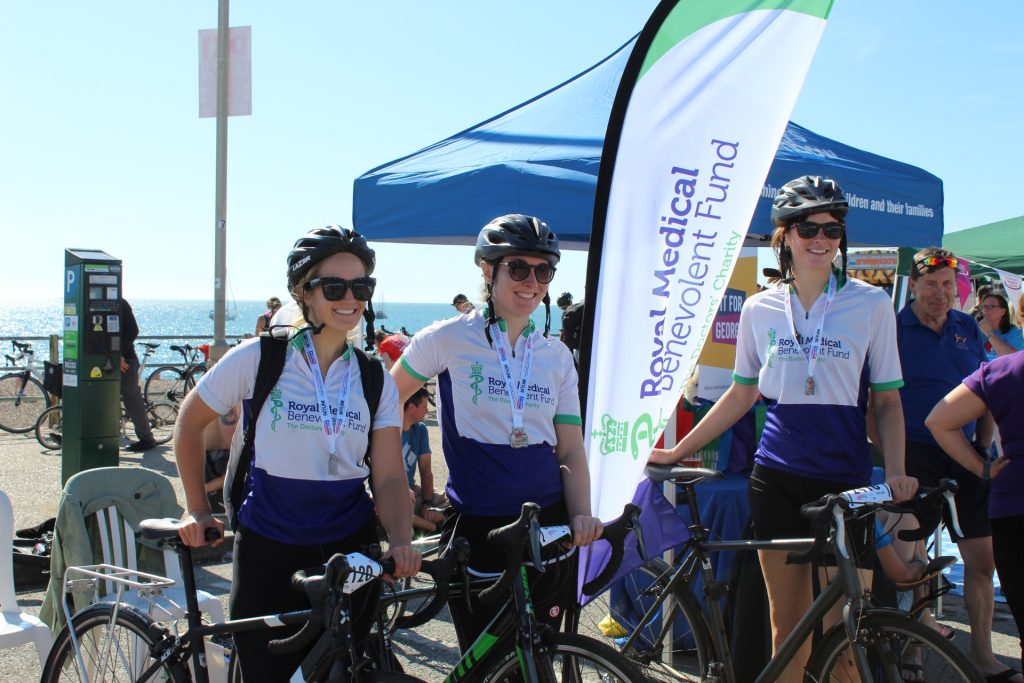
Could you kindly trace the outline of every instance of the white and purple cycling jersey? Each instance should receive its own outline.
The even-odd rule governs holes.
[[[576,372],[570,350],[556,338],[545,338],[531,322],[515,343],[510,361],[512,377],[519,379],[528,336],[533,338],[532,367],[527,387],[523,424],[528,440],[527,447],[511,447],[512,407],[495,346],[489,344],[485,333],[486,319],[476,310],[470,314],[438,322],[416,334],[400,359],[403,368],[420,381],[437,376],[438,415],[442,430],[442,442],[449,473],[446,490],[453,507],[460,512],[479,515],[518,514],[523,502],[531,501],[543,506],[559,502],[563,496],[561,474],[554,452],[556,423],[581,424]]]
[[[757,464],[801,476],[854,484],[868,482],[871,469],[865,418],[868,388],[877,391],[897,389],[903,385],[895,332],[895,319],[890,298],[882,291],[855,279],[841,283],[825,314],[813,377],[813,393],[808,393],[808,355],[828,296],[823,292],[808,312],[790,287],[776,286],[747,299],[741,314],[734,378],[740,384],[757,384],[768,406],[764,431],[754,459]],[[793,325],[786,313],[786,297],[791,297]]]

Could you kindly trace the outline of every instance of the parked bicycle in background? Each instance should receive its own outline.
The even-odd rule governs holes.
[[[180,367],[173,365],[158,366],[146,379],[143,392],[146,402],[167,401],[179,404],[207,370],[208,345],[204,344],[196,347],[186,344],[182,346],[172,345],[170,349],[181,354],[184,364]]]
[[[25,433],[33,430],[41,413],[46,409],[50,402],[49,395],[43,385],[41,376],[34,368],[34,352],[31,344],[11,340],[11,344],[13,355],[4,354],[8,366],[16,366],[24,360],[24,367],[10,367],[13,371],[0,377],[0,429],[14,433]]]

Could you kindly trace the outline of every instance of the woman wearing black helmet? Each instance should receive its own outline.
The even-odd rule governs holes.
[[[464,536],[471,542],[470,570],[479,575],[496,575],[503,568],[503,556],[485,540],[486,532],[515,519],[525,501],[541,505],[541,524],[572,524],[576,545],[588,545],[600,535],[601,524],[590,512],[589,477],[582,437],[577,375],[568,348],[547,335],[551,315],[548,289],[560,256],[558,239],[540,219],[514,213],[497,218],[480,230],[474,260],[481,269],[487,291],[486,309],[442,321],[418,333],[392,371],[403,400],[431,377],[437,376],[438,408],[449,478],[446,488],[451,505],[445,516],[444,537]],[[569,572],[548,571],[534,591],[538,616],[557,625],[575,586],[565,579]],[[498,608],[474,604],[472,614],[459,599],[450,605],[462,649],[467,648]],[[529,317],[543,301],[546,309],[545,329],[537,330]]]
[[[895,316],[885,292],[845,276],[847,200],[834,180],[807,175],[786,184],[773,202],[772,219],[775,228],[770,242],[780,263],[774,286],[749,298],[742,309],[733,384],[697,427],[671,450],[655,449],[650,461],[671,464],[698,450],[737,421],[762,394],[768,404],[767,418],[748,488],[752,528],[757,539],[805,538],[811,535],[807,520],[800,513],[800,506],[830,492],[837,492],[870,483],[871,464],[866,431],[867,390],[881,449],[884,453],[887,479],[896,500],[906,499],[916,491],[916,481],[905,476],[903,418],[898,388],[903,385],[896,343]],[[812,603],[810,566],[785,564],[786,553],[760,551],[759,558],[766,580],[775,648],[782,643]],[[810,646],[808,641],[779,681],[800,681]]]
[[[258,415],[245,416],[247,426],[255,418],[251,467],[242,500],[232,519],[237,523],[230,613],[234,619],[307,608],[304,596],[289,587],[292,572],[322,564],[337,552],[352,552],[376,542],[375,505],[365,492],[365,480],[372,477],[377,513],[388,533],[397,576],[411,576],[419,570],[419,554],[411,549],[411,510],[400,445],[401,420],[395,384],[385,372],[376,412],[371,416],[360,371],[359,350],[347,344],[347,335],[364,317],[372,318],[374,253],[359,233],[332,225],[299,238],[288,257],[288,287],[307,324],[288,342],[280,375]],[[202,546],[207,526],[223,531],[223,524],[211,516],[203,488],[203,427],[229,408],[252,397],[262,356],[259,338],[243,342],[217,363],[184,401],[177,424],[175,450],[188,508],[181,536],[188,545]],[[266,646],[271,632],[258,630],[236,635],[235,645],[245,680],[287,681],[306,654],[270,655]],[[357,634],[368,632],[374,613],[377,593],[367,588],[354,594],[353,617]]]

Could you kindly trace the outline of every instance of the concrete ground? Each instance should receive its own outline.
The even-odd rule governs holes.
[[[10,498],[14,507],[15,529],[33,526],[50,517],[55,516],[60,493],[60,454],[42,449],[32,436],[0,432],[0,487]],[[415,631],[401,633],[396,639],[403,664],[408,672],[426,680],[442,680],[457,659],[456,637],[445,610],[439,618]],[[18,683],[39,680],[40,667],[32,645],[0,650],[0,682]],[[199,586],[226,602],[230,586],[231,567],[229,554],[210,557],[196,568]],[[167,445],[139,454],[121,451],[120,466],[134,467],[143,466],[162,472],[172,480],[181,502],[183,498],[175,467],[171,445]],[[995,650],[1006,664],[1019,669],[1019,648],[1016,628],[1005,606],[997,606],[993,637]],[[957,630],[956,643],[963,649],[968,643],[966,616],[961,599],[947,597],[942,621]],[[441,452],[440,437],[436,422],[429,420],[436,487],[440,490],[447,476]],[[19,606],[28,613],[37,614],[43,599],[43,592],[22,592],[17,595]]]

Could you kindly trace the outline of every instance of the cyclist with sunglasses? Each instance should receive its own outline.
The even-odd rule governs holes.
[[[811,537],[812,533],[799,508],[827,493],[834,493],[870,483],[872,467],[867,438],[866,414],[869,391],[889,485],[898,501],[911,497],[917,483],[905,476],[902,410],[897,389],[902,385],[891,302],[883,291],[846,276],[846,198],[834,180],[807,175],[784,184],[773,203],[771,216],[775,229],[770,240],[779,262],[772,286],[748,299],[742,310],[732,385],[700,423],[671,450],[654,449],[651,461],[670,464],[696,452],[743,417],[761,394],[767,403],[767,417],[748,488],[753,536],[761,540]],[[786,552],[758,551],[768,594],[774,646],[778,647],[812,604],[811,566],[786,564]],[[801,681],[810,646],[808,641],[779,680]],[[869,535],[857,538],[862,549],[871,545]]]
[[[987,477],[980,478],[947,455],[924,423],[934,407],[986,361],[985,338],[975,320],[968,314],[956,309],[957,297],[956,275],[959,261],[953,252],[930,246],[913,256],[909,280],[912,299],[897,315],[899,351],[905,382],[900,392],[905,410],[907,470],[925,485],[934,486],[942,478],[956,479],[960,485],[955,501],[963,538],[950,531],[964,561],[964,600],[971,631],[971,657],[989,679],[1020,683],[1024,678],[998,662],[993,654],[991,637],[994,602],[993,580],[994,560],[988,510],[990,483]],[[990,413],[986,412],[976,421],[972,420],[963,425],[964,438],[973,442],[982,460],[987,459],[994,432],[994,424]]]
[[[291,588],[289,579],[294,571],[322,565],[335,553],[358,551],[378,541],[374,508],[390,538],[389,554],[396,560],[396,577],[411,576],[419,570],[419,554],[411,548],[411,504],[401,452],[401,420],[396,386],[386,372],[373,421],[373,440],[369,440],[370,416],[356,353],[346,337],[365,315],[372,321],[375,255],[362,235],[343,227],[329,226],[311,231],[297,241],[288,256],[287,286],[306,323],[289,341],[281,374],[256,418],[252,466],[245,483],[244,499],[235,514],[237,524],[230,609],[234,619],[309,608],[304,596]],[[223,530],[223,524],[211,516],[203,487],[202,433],[204,426],[236,404],[252,398],[261,357],[261,341],[256,337],[233,348],[207,373],[182,405],[175,438],[176,456],[189,510],[180,534],[187,545],[202,546],[206,527]],[[287,681],[307,652],[273,656],[267,649],[270,631],[258,630],[235,634],[235,644],[245,681]],[[352,613],[356,637],[367,634],[373,619],[377,595],[366,588],[355,594]],[[376,500],[371,501],[364,484],[371,477]]]
[[[504,565],[504,555],[485,540],[487,532],[517,519],[524,501],[540,504],[542,525],[571,524],[576,545],[586,545],[600,536],[601,522],[591,515],[589,479],[582,435],[577,375],[569,349],[556,338],[549,338],[550,304],[548,289],[560,257],[558,238],[543,221],[529,216],[511,214],[494,219],[479,232],[474,260],[481,269],[486,289],[486,308],[437,323],[417,333],[392,371],[403,400],[430,378],[437,376],[438,410],[449,477],[446,488],[450,504],[443,527],[444,538],[466,537],[471,543],[470,563],[473,574],[498,576]],[[557,627],[576,584],[567,580],[575,558],[544,574],[533,591],[540,605],[538,616]],[[487,606],[474,602],[471,612],[461,599],[449,604],[462,649],[466,649],[501,606]],[[543,301],[546,311],[544,331],[537,329],[530,317]]]

